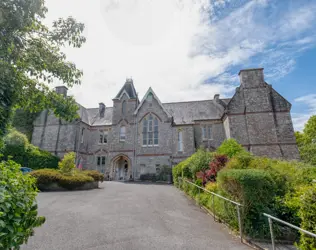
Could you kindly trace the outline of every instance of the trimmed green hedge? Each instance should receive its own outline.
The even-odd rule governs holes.
[[[30,175],[36,178],[37,182],[36,183],[39,188],[44,185],[48,185],[52,183],[56,183],[61,187],[70,190],[75,189],[85,184],[86,183],[95,181],[93,177],[89,176],[90,173],[85,174],[84,171],[80,172],[80,171],[76,172],[72,175],[65,175],[58,171],[59,170],[49,169],[42,169],[30,172]]]
[[[93,181],[98,181],[103,182],[104,180],[104,175],[101,173],[95,170],[84,170],[83,169],[82,174],[84,174],[93,178],[95,180]]]

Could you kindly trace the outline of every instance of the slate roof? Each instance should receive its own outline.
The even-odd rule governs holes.
[[[221,119],[222,116],[225,109],[223,105],[217,103],[213,100],[205,100],[201,101],[180,102],[168,103],[162,103],[162,105],[168,113],[173,117],[174,123],[178,125],[189,124],[194,124],[195,121]],[[104,117],[100,118],[98,108],[89,108],[87,109],[80,105],[79,114],[83,122],[92,126],[96,126],[111,125],[112,123],[113,107],[106,107],[105,110]],[[226,104],[228,103],[230,99],[219,99]]]
[[[221,104],[217,103],[213,100],[206,100],[202,101],[181,102],[169,103],[161,103],[167,111],[173,118],[175,124],[192,124],[196,121],[202,120],[206,120],[221,119],[225,108]],[[221,99],[224,103],[228,103],[229,99]]]
[[[124,90],[128,93],[129,97],[133,99],[138,97],[137,96],[136,91],[134,87],[133,80],[131,79],[127,79],[125,83],[121,89],[118,93],[115,98],[120,98],[120,97]]]

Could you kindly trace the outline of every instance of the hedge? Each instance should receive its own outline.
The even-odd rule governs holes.
[[[104,175],[101,173],[95,170],[83,170],[82,173],[93,178],[95,180],[93,181],[98,181],[103,182],[104,180]]]
[[[302,197],[301,201],[301,205],[299,213],[302,220],[301,227],[306,230],[316,234],[316,186],[314,185],[307,190]],[[305,250],[316,249],[316,238],[315,238],[303,233],[301,233],[300,244],[300,249]]]
[[[95,181],[94,180],[94,178],[83,172],[76,172],[75,174],[71,175],[65,175],[61,173],[57,170],[51,169],[39,169],[41,170],[37,170],[30,172],[30,175],[36,178],[37,182],[36,183],[39,188],[44,185],[48,185],[52,183],[57,183],[59,186],[69,190],[71,190],[81,186],[86,183]]]
[[[269,227],[266,219],[262,213],[274,214],[273,208],[271,206],[274,202],[277,192],[277,186],[272,177],[269,173],[263,170],[251,169],[230,169],[228,170],[219,172],[218,177],[218,185],[226,194],[226,196],[238,201],[243,205],[242,210],[244,225],[243,224],[244,231],[247,235],[256,238],[266,238],[269,234]]]

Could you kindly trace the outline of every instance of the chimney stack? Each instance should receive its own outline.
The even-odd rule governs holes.
[[[219,103],[219,99],[220,95],[219,94],[215,94],[214,97],[214,101],[217,103]]]
[[[65,98],[67,95],[68,88],[64,86],[57,86],[55,89],[55,90],[57,94],[62,94]]]
[[[243,88],[247,88],[260,87],[264,83],[264,79],[263,68],[255,68],[253,69],[248,69],[240,70],[239,75],[241,85]]]
[[[106,107],[104,103],[100,102],[102,103],[99,103],[99,112],[100,118],[103,118],[104,116],[105,111],[105,107]]]

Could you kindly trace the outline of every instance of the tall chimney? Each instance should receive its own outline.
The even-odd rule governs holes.
[[[239,75],[241,85],[243,88],[247,88],[260,87],[264,83],[264,79],[263,68],[255,68],[253,69],[248,69],[240,70]]]
[[[217,104],[219,101],[220,94],[219,96],[219,94],[215,94],[214,96],[214,100]]]
[[[102,103],[99,103],[99,112],[100,118],[103,118],[104,116],[105,111],[105,107],[106,107],[104,103],[100,102]]]
[[[67,95],[68,88],[64,86],[57,86],[55,89],[55,90],[57,94],[62,94],[65,98]]]

